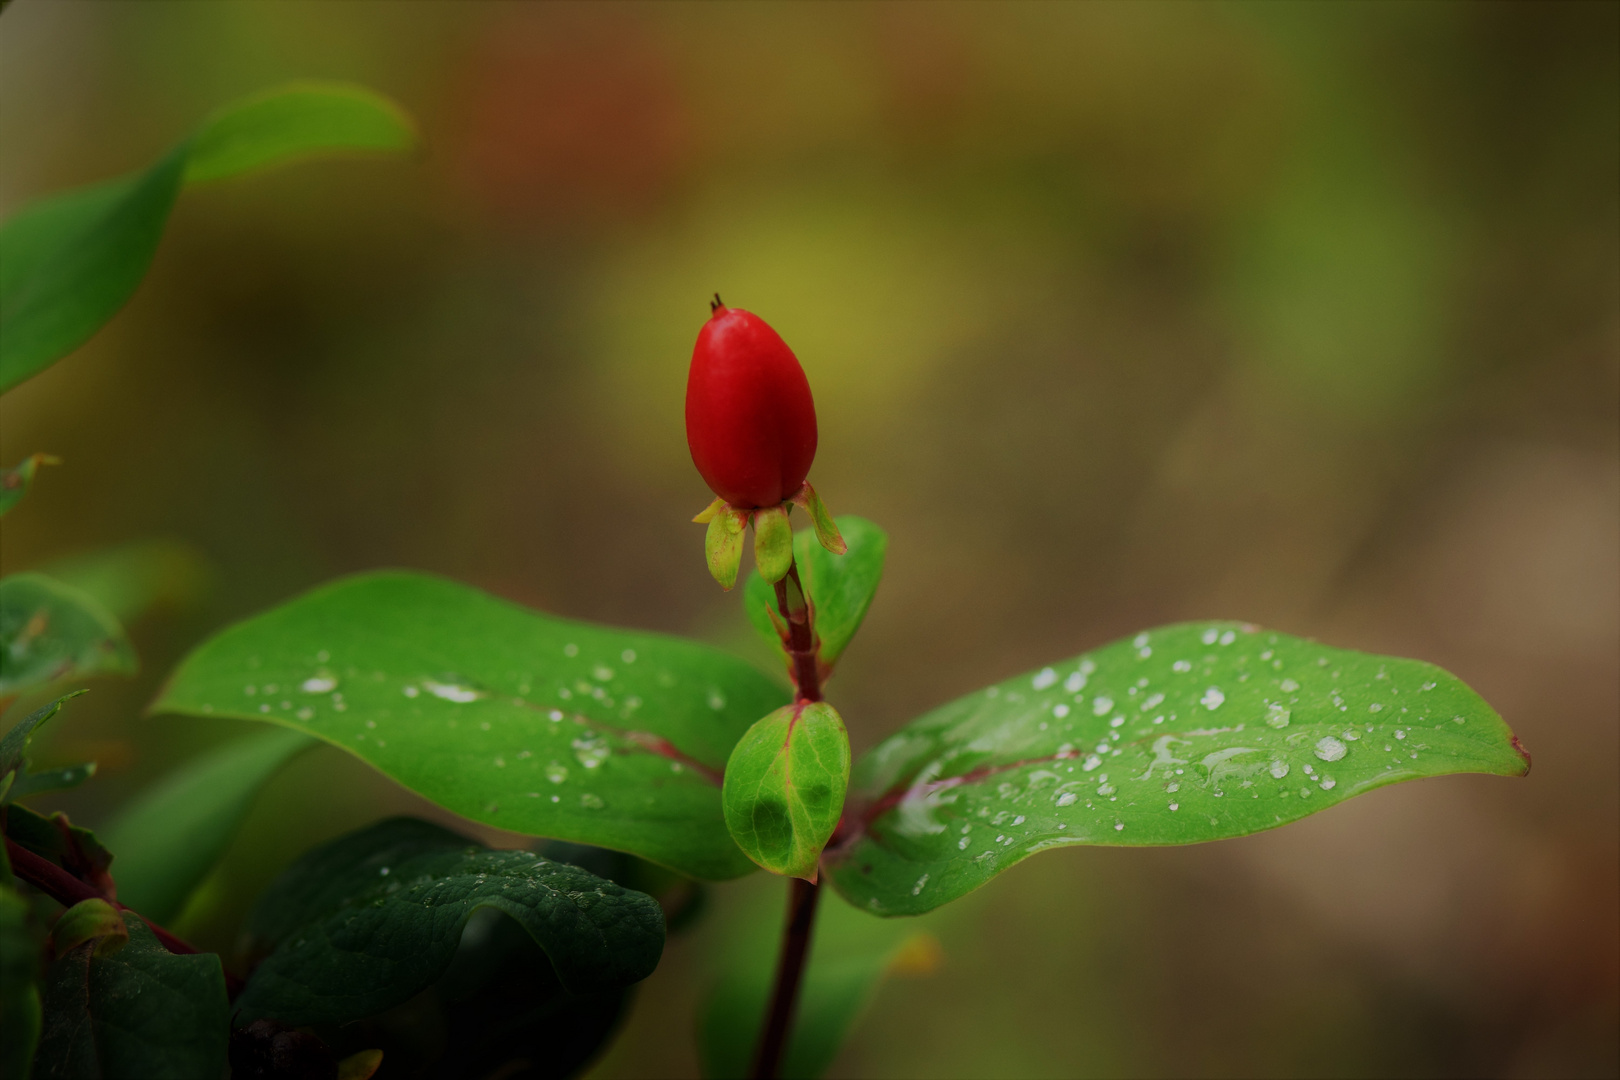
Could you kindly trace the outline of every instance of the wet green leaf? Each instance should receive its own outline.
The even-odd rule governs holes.
[[[925,972],[938,963],[939,944],[930,934],[916,931],[914,924],[875,919],[850,907],[834,895],[823,894],[794,1026],[780,1071],[784,1080],[813,1080],[828,1069],[887,975]],[[765,922],[733,934],[721,961],[721,976],[701,1007],[698,1038],[703,1075],[711,1080],[740,1080],[748,1076],[771,991],[777,958],[780,912],[776,903],[770,904]]]
[[[305,731],[355,754],[410,789],[468,818],[522,833],[560,838],[629,852],[699,878],[725,879],[753,868],[731,840],[721,813],[719,775],[735,742],[754,720],[784,703],[787,694],[745,661],[702,645],[666,636],[590,625],[536,613],[446,580],[401,571],[346,578],[226,630],[195,650],[176,671],[154,711],[268,720]]]
[[[105,673],[134,673],[137,663],[133,648],[115,618],[87,594],[39,573],[22,573],[0,579],[0,698],[61,680]]]
[[[0,517],[19,503],[28,490],[40,466],[46,464],[57,465],[61,460],[47,453],[35,453],[13,467],[0,470]]]
[[[212,954],[174,955],[165,950],[142,920],[129,918],[129,943],[108,955],[94,956],[95,942],[86,942],[56,960],[47,973],[44,996],[44,1022],[34,1071],[36,1079],[120,1077],[184,1080],[219,1077],[225,1074],[230,1011],[219,956]]]
[[[228,846],[261,788],[293,756],[317,744],[315,739],[294,730],[261,731],[208,751],[176,769],[136,798],[104,832],[108,847],[118,853],[119,900],[163,924],[173,919]]]
[[[754,724],[737,744],[726,767],[723,793],[726,821],[734,840],[749,858],[772,873],[815,880],[819,855],[842,814],[850,769],[850,750],[846,730],[840,715],[828,704],[801,702],[774,711]]]
[[[645,979],[657,965],[664,941],[664,920],[656,901],[570,865],[552,862],[527,851],[492,851],[434,824],[398,817],[338,839],[304,855],[265,891],[246,927],[257,947],[274,949],[257,968],[236,1003],[238,1023],[269,1017],[289,1024],[341,1023],[378,1013],[406,1001],[438,979],[450,965],[469,917],[478,908],[494,907],[516,920],[546,953],[562,985],[572,993],[606,993]]]
[[[836,519],[848,548],[846,554],[835,555],[818,543],[813,529],[798,530],[794,538],[794,549],[802,581],[815,607],[815,627],[820,643],[818,655],[822,665],[833,666],[858,630],[873,599],[882,576],[888,538],[883,529],[863,518],[850,515]],[[775,609],[774,588],[757,572],[750,575],[744,593],[745,608],[753,625],[780,653],[785,664],[788,659],[768,612]]]
[[[12,388],[82,344],[122,307],[138,286],[155,252],[173,203],[183,184],[222,178],[271,164],[333,150],[399,151],[414,146],[415,136],[409,121],[392,103],[363,89],[341,85],[304,84],[292,86],[227,106],[206,121],[197,132],[144,171],[44,199],[26,206],[0,227],[0,391]]]
[[[852,902],[883,914],[917,914],[959,897],[1037,851],[1069,844],[1150,845],[1184,844],[1240,836],[1283,825],[1377,787],[1409,779],[1470,772],[1515,776],[1527,773],[1530,761],[1498,714],[1459,679],[1426,662],[1356,653],[1232,622],[1167,626],[977,692],[926,714],[863,756],[855,768],[847,829],[824,859],[835,885]]]

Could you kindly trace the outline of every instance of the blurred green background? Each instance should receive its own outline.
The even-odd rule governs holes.
[[[97,756],[104,771],[81,792],[37,803],[95,826],[162,770],[234,730],[140,713],[180,653],[210,630],[337,574],[386,564],[428,568],[558,614],[691,634],[754,651],[737,599],[712,585],[690,517],[709,500],[682,442],[684,370],[711,291],[768,319],[800,355],[817,397],[822,447],[811,477],[836,512],[871,516],[892,533],[888,579],[831,689],[859,751],[933,704],[1154,623],[1221,616],[1443,664],[1482,691],[1536,754],[1528,781],[1467,777],[1394,787],[1275,833],[1193,849],[1064,851],[1031,860],[933,921],[945,961],[933,975],[885,986],[834,1076],[1614,1076],[1620,1049],[1620,8],[1613,4],[922,4],[18,3],[0,18],[0,207],[146,164],[219,103],[296,77],[358,80],[395,97],[422,122],[421,158],[309,163],[184,194],[150,276],[126,311],[84,349],[0,401],[0,461],[47,449],[65,458],[4,523],[5,572],[157,538],[172,568],[159,609],[134,624],[144,674],[97,684],[37,747],[45,763]],[[304,756],[263,797],[186,927],[208,946],[229,948],[234,917],[278,867],[311,843],[416,802],[335,750]],[[673,943],[597,1077],[693,1076],[693,1001],[727,912],[777,902],[778,886],[759,877],[721,889],[706,927]]]

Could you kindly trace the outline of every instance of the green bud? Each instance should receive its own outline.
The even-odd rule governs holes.
[[[755,561],[758,569],[767,582],[774,584],[786,576],[793,565],[793,539],[787,509],[781,506],[757,509],[754,514],[755,546]]]
[[[710,572],[723,589],[730,590],[736,582],[742,553],[748,513],[725,505],[709,519],[705,543],[706,556]]]

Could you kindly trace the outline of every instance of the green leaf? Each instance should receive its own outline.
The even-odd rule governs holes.
[[[709,518],[705,538],[705,553],[708,567],[713,577],[728,592],[735,584],[744,544],[746,525],[750,515],[725,505]]]
[[[44,575],[30,572],[0,578],[0,699],[37,686],[104,673],[133,673],[138,667],[134,651],[117,621],[101,605],[84,593]]]
[[[91,831],[72,825],[64,813],[56,812],[47,818],[19,804],[12,803],[4,807],[5,836],[22,847],[66,870],[104,894],[111,894],[114,888],[109,869],[113,857]]]
[[[0,391],[12,388],[82,344],[124,305],[145,275],[176,197],[184,183],[216,179],[279,162],[335,149],[400,150],[415,144],[409,121],[388,101],[359,88],[310,84],[290,87],[226,107],[147,170],[30,203],[0,227]]]
[[[22,768],[27,760],[27,752],[34,732],[58,713],[65,702],[89,691],[79,690],[62,696],[34,711],[8,730],[0,740],[0,776]]]
[[[39,467],[46,464],[57,465],[61,463],[59,459],[52,455],[44,453],[35,453],[14,467],[0,470],[0,517],[19,503],[29,488]]]
[[[818,659],[827,669],[834,665],[859,628],[872,601],[882,576],[888,537],[885,531],[867,519],[849,515],[836,519],[847,545],[847,554],[835,555],[818,543],[813,529],[800,530],[794,536],[794,547],[802,582],[814,606],[814,625],[819,642]],[[775,605],[774,588],[757,572],[749,576],[744,595],[745,610],[758,632],[780,652],[785,663],[789,660],[769,614]]]
[[[92,597],[121,622],[131,621],[158,607],[196,607],[211,585],[211,569],[203,556],[190,546],[167,539],[146,539],[96,550],[53,562],[46,568],[53,578]]]
[[[755,723],[736,745],[726,767],[723,794],[726,822],[736,843],[754,862],[773,873],[815,881],[820,853],[841,817],[850,771],[850,747],[842,719],[832,707],[822,702],[800,702],[777,710]]]
[[[339,83],[310,82],[294,84],[231,104],[210,117],[192,139],[184,180],[189,184],[225,178],[269,166],[336,151],[403,152],[415,148],[418,139],[412,119],[388,98],[361,87]]]
[[[755,561],[756,573],[762,575],[764,580],[773,584],[782,580],[793,566],[794,558],[793,534],[786,509],[778,506],[757,509],[752,516],[755,535]]]
[[[43,792],[70,789],[79,786],[95,774],[97,767],[95,762],[86,762],[37,772],[30,771],[20,775],[8,792],[0,792],[0,802],[23,798]]]
[[[541,949],[513,918],[486,908],[470,919],[450,967],[434,986],[433,995],[444,1011],[445,1049],[441,1062],[454,1062],[461,1076],[533,1075],[522,1066],[544,1061],[548,1077],[576,1077],[613,1037],[633,990],[621,989],[598,994],[574,995],[563,988]]]
[[[656,967],[664,941],[663,917],[656,901],[567,864],[555,863],[525,851],[492,851],[428,822],[396,817],[324,845],[304,855],[264,893],[246,928],[258,945],[275,948],[257,968],[235,1005],[240,1024],[263,1016],[293,1025],[345,1022],[374,1014],[410,999],[443,974],[454,956],[469,916],[478,908],[493,907],[514,918],[545,951],[562,985],[574,993],[605,993],[641,980]]]
[[[38,984],[40,970],[41,943],[31,920],[29,903],[10,886],[8,866],[5,875],[8,880],[0,885],[0,1031],[5,1035],[0,1041],[0,1080],[27,1080],[42,1024]],[[0,863],[6,859],[0,849]]]
[[[85,942],[94,942],[94,955],[107,955],[123,947],[129,941],[129,932],[124,918],[112,904],[101,898],[90,898],[75,904],[60,915],[52,928],[51,940],[54,953],[59,956],[64,955]]]
[[[1496,712],[1456,677],[1429,663],[1341,650],[1234,622],[1169,626],[977,692],[926,714],[863,756],[856,768],[847,829],[823,859],[837,888],[854,903],[886,915],[921,913],[963,895],[1036,851],[1069,844],[1148,845],[1184,844],[1240,836],[1283,825],[1377,787],[1409,779],[1469,772],[1514,776],[1526,774],[1530,760]]]
[[[35,1068],[37,1080],[88,1077],[133,1077],[184,1080],[225,1075],[230,1010],[219,956],[212,954],[175,955],[167,952],[140,918],[127,919],[129,942],[122,948],[106,956],[94,956],[94,942],[86,942],[56,960],[46,976],[43,1026]]]
[[[341,746],[415,792],[465,817],[516,832],[559,838],[629,852],[698,878],[725,879],[753,869],[731,840],[721,813],[719,775],[735,742],[754,720],[784,703],[786,693],[745,661],[690,641],[569,621],[533,612],[453,582],[418,574],[383,572],[340,580],[221,633],[194,651],[177,670],[154,711],[271,720]]]
[[[243,821],[260,789],[293,756],[317,744],[315,739],[296,731],[279,730],[259,733],[217,747],[184,764],[137,797],[104,832],[108,846],[119,853],[118,885],[120,901],[162,923],[171,921],[219,859]]]
[[[938,963],[938,940],[908,924],[876,919],[848,906],[833,896],[823,896],[792,1030],[781,1067],[782,1080],[812,1080],[827,1071],[887,975],[925,972]],[[777,959],[779,910],[773,902],[768,922],[733,933],[723,956],[720,979],[704,1001],[699,1017],[698,1046],[703,1075],[711,1080],[743,1080],[749,1073],[771,992]]]

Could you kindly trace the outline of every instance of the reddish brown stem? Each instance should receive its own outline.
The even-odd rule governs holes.
[[[778,1077],[791,1030],[809,950],[820,885],[794,877],[791,881],[787,919],[775,985],[750,1075],[756,1080],[774,1080]]]
[[[793,665],[798,699],[815,702],[822,700],[818,663],[810,610],[795,563],[791,563],[787,576],[774,584],[778,608],[788,628],[788,636],[784,643]]]
[[[6,852],[14,874],[67,908],[89,899],[108,899],[101,892],[55,864],[7,838],[5,842]],[[114,900],[108,900],[114,907],[142,919],[165,948],[173,954],[199,954],[198,949],[151,920]],[[233,997],[240,989],[240,980],[226,971],[225,976],[228,990]]]
[[[788,909],[774,987],[750,1075],[757,1080],[776,1080],[793,1025],[795,1009],[803,980],[819,893],[819,883],[791,878]],[[788,575],[775,584],[778,609],[789,631],[783,643],[793,663],[797,702],[819,702],[822,697],[811,610],[795,563],[790,564]]]

